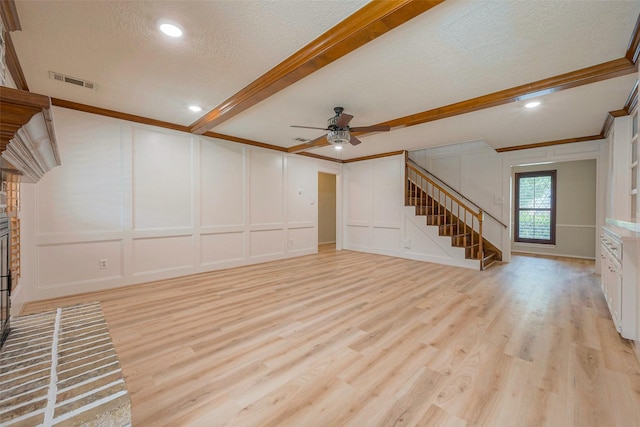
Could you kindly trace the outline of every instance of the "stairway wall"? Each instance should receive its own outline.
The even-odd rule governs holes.
[[[404,207],[405,169],[405,155],[399,155],[383,158],[345,164],[343,168],[344,183],[343,192],[344,220],[344,234],[343,248],[351,250],[380,254],[476,269],[479,269],[479,261],[465,260],[464,249],[451,247],[451,237],[439,237],[437,227],[427,227],[425,216],[415,216],[415,207]]]
[[[504,187],[502,160],[499,153],[483,141],[476,141],[467,143],[413,151],[409,153],[409,158],[425,169],[443,180],[456,190],[469,197],[487,212],[497,218],[505,224],[509,224],[509,215],[505,217],[502,207],[509,202],[509,189]],[[505,253],[503,241],[508,240],[508,231],[501,226],[486,214],[483,229],[484,237]]]

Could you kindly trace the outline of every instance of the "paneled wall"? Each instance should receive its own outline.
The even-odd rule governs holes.
[[[394,156],[372,160],[345,164],[343,168],[345,178],[344,197],[345,221],[344,248],[363,251],[397,256],[401,256],[402,225],[404,188],[404,156]]]
[[[49,173],[37,184],[23,184],[22,216],[23,286],[17,303],[161,279],[313,253],[317,252],[317,177],[320,170],[341,174],[339,164],[182,133],[54,107],[57,134],[63,164]]]

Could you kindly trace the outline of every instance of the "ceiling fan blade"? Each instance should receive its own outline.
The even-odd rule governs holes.
[[[359,140],[359,139],[352,135],[350,135],[350,143],[355,146],[356,145],[360,144],[362,141]]]
[[[323,130],[328,130],[330,129],[317,127],[302,126],[292,125],[289,127],[296,128],[314,129]]]
[[[379,132],[390,131],[390,126],[380,125],[377,126],[373,125],[375,126],[356,127],[350,128],[350,131],[355,132],[366,132],[364,133],[373,132]]]
[[[353,116],[348,114],[341,113],[338,118],[336,123],[337,127],[342,128],[347,126],[349,122],[353,119]]]

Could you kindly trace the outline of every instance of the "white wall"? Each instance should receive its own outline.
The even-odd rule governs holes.
[[[317,252],[317,178],[319,170],[340,174],[341,164],[293,155],[54,107],[57,137],[63,165],[48,173],[39,183],[22,185],[22,276],[17,308],[23,302],[62,296],[313,253]],[[100,259],[107,259],[107,268],[99,269]]]

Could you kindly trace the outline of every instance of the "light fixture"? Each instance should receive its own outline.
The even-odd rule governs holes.
[[[171,37],[176,38],[183,36],[183,31],[177,24],[164,20],[159,21],[159,29],[165,34]]]
[[[198,112],[202,111],[202,108],[196,105],[191,105],[187,108],[192,111],[194,112]]]
[[[327,140],[330,144],[334,145],[338,145],[350,142],[350,134],[348,130],[335,129],[337,130],[332,130],[328,132],[327,136]]]
[[[534,101],[527,103],[524,105],[525,107],[530,109],[538,107],[541,103],[538,101]]]
[[[335,150],[342,150],[342,144],[335,144],[334,146]]]

